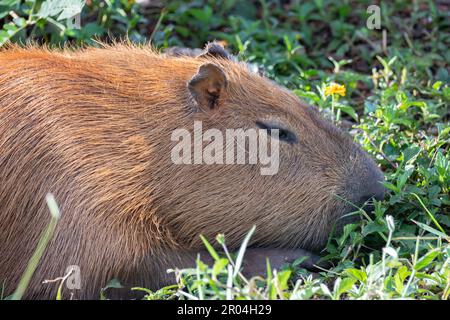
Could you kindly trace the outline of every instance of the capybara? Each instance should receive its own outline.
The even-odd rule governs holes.
[[[4,287],[3,296],[13,293],[50,218],[44,197],[51,192],[60,206],[61,218],[26,292],[26,299],[50,299],[55,297],[57,284],[41,284],[45,280],[63,276],[68,266],[79,266],[82,287],[72,292],[77,299],[98,298],[101,290],[111,279],[118,278],[123,285],[156,288],[174,281],[173,276],[165,271],[169,268],[191,266],[204,246],[199,236],[203,235],[213,243],[216,235],[223,232],[230,250],[236,250],[252,226],[257,226],[249,245],[247,262],[262,256],[280,260],[277,254],[290,258],[307,250],[317,251],[323,248],[332,229],[346,223],[344,216],[373,197],[383,198],[382,174],[370,157],[355,144],[350,137],[322,118],[316,109],[299,100],[294,94],[249,69],[245,63],[236,61],[218,44],[212,42],[198,57],[160,54],[149,46],[122,44],[75,50],[9,46],[0,52],[0,280]],[[260,128],[279,130],[279,171],[272,175],[260,174],[260,164],[174,164],[170,156],[175,143],[170,138],[175,129],[192,130],[194,121],[201,121],[203,129]]]

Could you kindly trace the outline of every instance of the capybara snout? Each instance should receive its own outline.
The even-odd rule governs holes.
[[[383,200],[385,195],[385,187],[383,186],[384,176],[381,170],[376,165],[371,158],[366,155],[363,151],[358,148],[355,152],[355,155],[349,157],[350,172],[345,181],[344,187],[341,194],[343,201],[348,201],[347,213],[345,210],[342,218],[338,219],[336,231],[339,233],[346,224],[356,222],[362,217],[357,213],[358,209],[363,208],[366,212],[371,213],[374,209],[374,200]],[[352,162],[356,162],[355,161],[360,163],[360,165],[355,165],[352,170]],[[354,213],[351,215],[348,213]]]
[[[256,230],[249,244],[252,250],[264,249],[253,257],[283,249],[284,256],[294,256],[286,250],[318,250],[323,248],[334,225],[349,213],[372,197],[383,198],[382,174],[371,159],[350,137],[322,118],[318,111],[299,100],[294,94],[249,69],[245,63],[237,62],[217,44],[210,44],[200,56],[182,55],[162,55],[149,48],[120,45],[76,51],[53,51],[48,49],[11,47],[0,52],[0,282],[5,284],[6,295],[15,288],[49,219],[44,197],[49,192],[54,194],[62,213],[53,237],[33,277],[26,297],[49,298],[54,296],[57,287],[41,281],[63,276],[68,266],[76,265],[81,273],[81,287],[73,292],[76,298],[95,298],[110,279],[119,278],[123,285],[156,288],[175,280],[165,271],[169,268],[190,266],[204,247],[199,234],[213,241],[218,233],[225,234],[228,247],[232,250],[239,247],[248,231],[255,225]],[[212,143],[228,147],[227,141],[220,141],[231,130],[263,129],[271,134],[280,158],[270,163],[277,170],[263,175],[264,163],[238,163],[238,148],[231,153],[232,164],[226,163],[226,154],[219,148],[211,152]],[[179,164],[172,157],[182,141],[188,141],[187,148],[195,154],[199,143],[203,160],[183,153]],[[212,136],[197,139],[196,125]],[[250,155],[251,142],[243,142],[239,146]]]
[[[348,183],[348,187],[352,190],[353,194],[352,198],[355,204],[359,207],[361,207],[368,203],[368,201],[373,200],[383,200],[385,195],[385,188],[383,185],[384,180],[384,176],[380,169],[374,164],[372,159],[366,157],[365,161],[366,164],[359,173],[355,172],[355,175],[351,177]]]

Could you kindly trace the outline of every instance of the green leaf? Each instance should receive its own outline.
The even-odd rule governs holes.
[[[85,4],[84,0],[47,0],[42,3],[38,15],[41,18],[55,17],[58,16],[57,19],[59,21],[71,18],[80,13]]]
[[[213,268],[212,272],[214,276],[216,276],[220,274],[225,268],[228,264],[229,260],[225,258],[221,258],[215,262]]]
[[[242,264],[245,251],[247,247],[248,243],[256,228],[256,226],[253,226],[246,236],[243,242],[242,243],[237,256],[235,264],[235,268],[234,272],[233,277],[235,277],[239,271]]]
[[[428,252],[426,255],[419,259],[415,265],[414,264],[414,269],[417,271],[419,271],[424,268],[430,265],[430,264],[440,253],[440,251],[436,250],[435,250]]]
[[[21,3],[19,2],[22,0],[0,0],[0,6],[12,7]]]
[[[114,288],[118,289],[123,288],[123,287],[118,279],[114,278],[115,279],[110,280],[108,283],[103,289],[104,290],[112,288]]]
[[[399,193],[401,190],[396,186],[389,182],[384,182],[383,185],[387,188],[395,192],[395,193]]]
[[[288,281],[291,275],[291,271],[289,270],[285,270],[280,272],[277,274],[276,280],[278,283],[280,289],[283,290],[289,289],[288,288]]]
[[[403,266],[399,267],[394,277],[394,285],[395,289],[398,294],[402,294],[402,293],[404,289],[404,283],[406,279],[407,276],[411,274],[410,273],[407,269],[407,267],[402,265]]]
[[[201,22],[207,25],[209,24],[210,19],[212,16],[212,11],[211,7],[207,6],[206,5],[203,9],[192,8],[189,12],[193,17],[197,19]]]
[[[305,261],[309,259],[309,256],[303,256],[301,257],[296,259],[292,264],[293,267],[295,267],[299,266]]]
[[[356,281],[356,279],[352,278],[345,278],[340,282],[337,293],[338,294],[337,298],[339,298],[343,293],[347,293],[350,289],[351,290]]]
[[[358,120],[358,116],[356,112],[352,107],[340,104],[339,104],[335,107],[345,113],[351,117],[356,121]]]
[[[216,261],[218,261],[220,259],[219,256],[215,250],[203,235],[200,235],[200,237],[203,243],[207,249],[209,253],[214,259]]]
[[[412,220],[413,222],[423,229],[437,236],[441,237],[445,239],[448,239],[448,236],[444,233],[437,230],[423,223]]]
[[[420,147],[416,146],[412,145],[414,146],[410,146],[407,148],[402,152],[403,156],[403,161],[405,162],[409,162],[414,159],[418,156],[422,149]]]
[[[14,24],[21,28],[26,26],[27,22],[24,18],[20,17],[18,18],[13,19]]]
[[[367,275],[365,271],[356,269],[354,268],[349,268],[351,269],[346,269],[345,272],[351,277],[361,282],[361,283],[365,283],[367,279]]]

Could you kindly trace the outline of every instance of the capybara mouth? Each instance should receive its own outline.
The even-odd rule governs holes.
[[[361,213],[357,211],[362,209],[365,213],[369,215],[369,216],[373,214],[375,207],[372,201],[371,202],[367,202],[363,204],[359,207],[354,205],[349,205],[347,209],[342,212],[346,212],[339,217],[336,221],[334,225],[334,235],[341,235],[346,225],[358,223],[361,221],[362,217]]]
[[[327,266],[324,262],[320,261],[321,257],[315,253],[302,249],[287,249],[265,248],[253,248],[251,247],[247,249],[244,257],[243,272],[244,276],[249,277],[257,276],[259,275],[264,276],[267,272],[266,259],[268,259],[272,269],[280,270],[287,264],[291,264],[300,259],[304,260],[296,266],[312,271],[318,271],[320,266],[321,269]],[[301,259],[305,257],[307,259]]]

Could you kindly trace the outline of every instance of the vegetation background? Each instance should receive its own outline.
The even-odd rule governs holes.
[[[142,287],[148,299],[450,299],[450,204],[449,191],[450,169],[449,141],[450,95],[450,2],[445,0],[344,1],[322,0],[307,1],[271,0],[248,1],[226,0],[163,1],[131,0],[27,0],[0,0],[0,46],[12,42],[25,44],[29,41],[54,46],[100,45],[97,41],[110,42],[118,38],[141,44],[149,42],[161,49],[173,46],[200,48],[208,41],[219,40],[239,58],[264,69],[268,77],[293,90],[299,97],[319,107],[328,118],[349,131],[354,137],[376,160],[385,173],[389,193],[384,201],[375,203],[374,214],[355,207],[355,213],[362,216],[361,222],[347,225],[342,236],[331,236],[323,254],[330,267],[314,273],[298,267],[300,260],[280,270],[272,270],[269,263],[266,277],[247,279],[238,272],[251,229],[238,255],[227,254],[226,235],[219,235],[212,245],[204,239],[205,245],[215,260],[215,265],[207,266],[198,260],[196,269],[172,270],[178,274],[178,283],[154,292]],[[370,5],[378,5],[381,13],[381,29],[369,29],[366,23],[372,12],[366,11]],[[120,279],[113,279],[98,296],[105,299],[109,291],[120,286]],[[218,246],[224,249],[219,253],[212,248]]]

